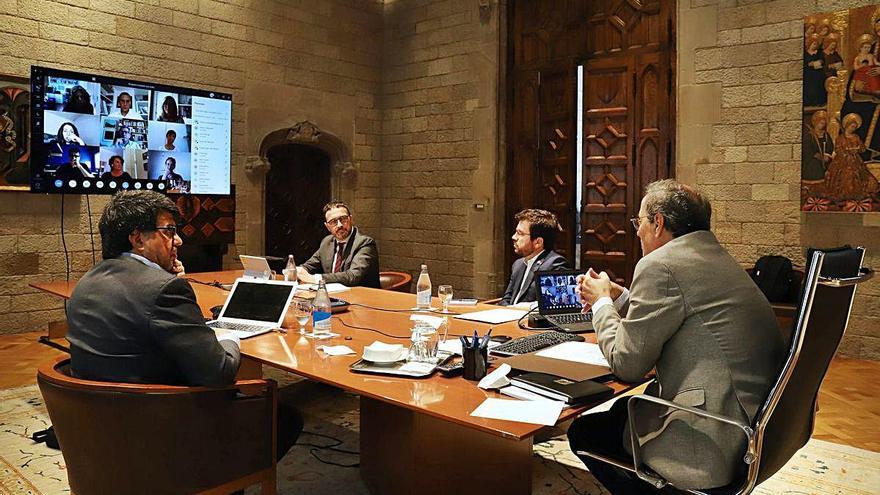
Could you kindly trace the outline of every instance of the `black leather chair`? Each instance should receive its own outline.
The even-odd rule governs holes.
[[[861,267],[864,257],[864,248],[851,248],[828,252],[814,251],[808,262],[789,352],[785,363],[775,384],[752,424],[741,424],[736,420],[648,395],[636,395],[629,398],[628,407],[633,455],[632,459],[618,459],[594,452],[578,451],[578,455],[591,457],[637,474],[642,479],[658,488],[675,484],[675,480],[664,480],[641,462],[636,424],[640,403],[646,402],[664,406],[669,410],[682,411],[699,420],[719,421],[741,430],[748,444],[739,469],[740,475],[728,486],[705,490],[687,490],[691,493],[717,495],[748,494],[759,484],[777,472],[809,439],[812,433],[819,389],[832,359],[841,341],[848,322],[856,285],[872,277],[873,271]]]

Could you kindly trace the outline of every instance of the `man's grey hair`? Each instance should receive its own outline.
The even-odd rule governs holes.
[[[666,229],[675,237],[702,230],[710,230],[711,220],[711,206],[709,200],[698,190],[691,186],[680,183],[672,179],[665,179],[648,184],[645,190],[645,207],[649,222],[653,222],[655,215],[659,213],[664,219]]]

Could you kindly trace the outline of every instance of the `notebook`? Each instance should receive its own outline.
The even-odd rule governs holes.
[[[577,286],[576,277],[581,273],[576,270],[568,270],[564,271],[536,271],[534,281],[538,298],[538,304],[539,314],[561,331],[571,333],[581,333],[593,331],[592,313],[581,313],[582,306],[575,291]]]
[[[606,385],[590,380],[575,381],[565,378],[548,374],[532,372],[520,375],[511,379],[511,384],[547,398],[562,401],[570,405],[579,403],[589,400],[598,402],[613,395],[613,389]]]
[[[217,319],[206,323],[211,328],[233,334],[241,338],[246,338],[265,333],[281,326],[287,310],[296,290],[296,284],[291,282],[245,278],[239,278],[235,282]]]

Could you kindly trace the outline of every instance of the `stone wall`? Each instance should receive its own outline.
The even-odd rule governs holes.
[[[502,231],[504,162],[499,151],[499,81],[504,79],[498,68],[504,57],[498,34],[505,3],[491,2],[482,11],[476,2],[468,0],[402,0],[385,2],[385,40],[382,82],[383,140],[382,150],[380,252],[384,268],[417,273],[422,262],[428,265],[433,284],[452,284],[456,295],[494,296],[505,281],[496,281],[496,273],[503,273],[501,244]]]
[[[721,241],[741,263],[752,264],[764,254],[783,254],[803,265],[806,246],[829,247],[847,244],[867,247],[866,265],[880,269],[880,214],[806,214],[799,211],[803,32],[803,19],[806,15],[874,4],[878,2],[874,1],[790,0],[765,1],[727,0],[680,0],[678,11],[678,111],[676,175],[681,181],[698,184],[713,201],[713,229]],[[858,288],[848,331],[840,352],[846,356],[880,360],[880,280],[875,279]]]
[[[378,228],[378,167],[381,120],[378,102],[381,59],[383,2],[379,0],[225,0],[0,0],[0,73],[28,77],[31,64],[135,78],[188,87],[215,89],[233,94],[232,182],[237,186],[236,242],[227,259],[238,252],[259,253],[263,248],[263,175],[245,173],[244,162],[258,154],[260,143],[267,134],[307,119],[346,142],[358,171],[358,181],[348,190],[333,191],[353,203],[362,224],[372,229]],[[61,197],[4,192],[0,193],[0,334],[43,328],[47,322],[65,319],[60,301],[27,287],[30,282],[64,278],[66,269],[60,230]],[[69,196],[64,200],[64,229],[73,277],[81,276],[93,263],[86,206],[91,206],[98,261],[101,253],[96,221],[107,198],[93,197],[88,205],[85,197]]]

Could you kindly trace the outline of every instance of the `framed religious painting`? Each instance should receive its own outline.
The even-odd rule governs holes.
[[[30,173],[29,168],[30,146],[30,87],[28,78],[0,75],[0,190],[26,191],[30,190]]]
[[[850,212],[857,213],[880,212],[880,121],[880,13],[880,4],[834,12],[809,15],[804,19],[803,66],[803,130],[801,176],[801,210],[811,212]]]

